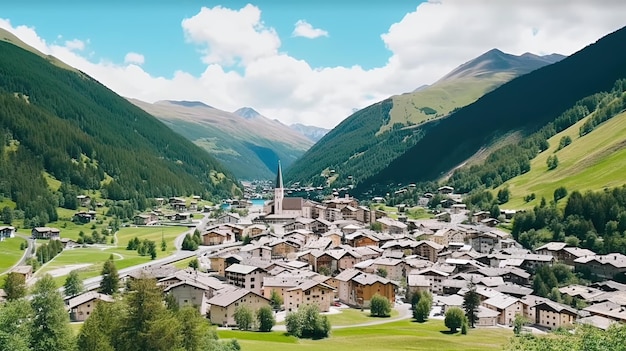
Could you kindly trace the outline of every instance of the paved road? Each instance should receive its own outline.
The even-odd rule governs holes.
[[[208,252],[219,250],[223,248],[241,245],[241,242],[233,242],[220,245],[208,246],[201,246],[197,251],[184,251],[181,249],[184,238],[187,234],[192,234],[197,229],[201,231],[205,228],[209,220],[208,214],[203,214],[203,219],[194,222],[196,225],[178,236],[174,241],[177,251],[170,256],[145,263],[118,270],[120,278],[126,277],[131,272],[138,269],[151,266],[159,266],[174,263],[194,256],[199,257]],[[83,283],[85,290],[95,289],[99,286],[103,276],[98,276],[92,278],[86,279]]]
[[[17,233],[15,235],[22,238],[26,240],[28,244],[28,246],[24,251],[23,255],[20,260],[4,272],[0,274],[0,275],[7,274],[12,271],[15,267],[22,265],[25,265],[26,261],[29,257],[33,256],[32,251],[35,244],[35,240],[34,240],[29,236],[27,236]]]

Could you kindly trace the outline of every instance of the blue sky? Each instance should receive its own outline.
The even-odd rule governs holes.
[[[364,1],[353,0],[343,1],[280,0],[248,1],[194,1],[190,0],[174,1],[78,1],[74,0],[46,1],[24,0],[10,7],[3,6],[2,17],[11,19],[12,23],[34,26],[41,37],[50,42],[62,42],[71,38],[89,42],[86,48],[98,57],[122,63],[127,52],[141,52],[146,58],[143,67],[154,75],[169,77],[177,70],[183,70],[198,75],[206,68],[197,54],[198,46],[186,42],[180,21],[196,14],[201,7],[221,6],[240,9],[250,2],[261,8],[264,24],[275,28],[282,42],[281,50],[296,58],[305,59],[312,67],[346,66],[359,65],[366,69],[383,66],[391,55],[380,37],[393,23],[400,21],[405,14],[414,10],[421,1],[412,0]],[[292,36],[295,22],[304,19],[315,27],[325,29],[330,35],[314,40]],[[36,6],[39,10],[33,11]]]
[[[626,1],[600,0],[431,0],[427,1],[407,0],[279,0],[241,1],[145,0],[135,1],[23,0],[3,4],[0,13],[0,27],[12,32],[28,44],[85,72],[122,96],[153,102],[160,100],[197,100],[226,111],[233,111],[244,106],[252,107],[267,117],[277,119],[286,124],[299,123],[332,128],[353,112],[393,95],[408,92],[424,84],[431,84],[459,65],[493,48],[517,55],[527,52],[538,54],[558,53],[569,55],[626,24]]]

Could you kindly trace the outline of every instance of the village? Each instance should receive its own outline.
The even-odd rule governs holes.
[[[271,304],[273,295],[279,294],[282,305],[274,310],[279,318],[305,305],[315,304],[322,313],[339,313],[344,308],[368,309],[374,295],[384,296],[399,309],[408,312],[407,304],[413,293],[425,291],[433,295],[432,316],[443,316],[447,309],[462,306],[464,296],[471,284],[480,297],[476,327],[511,327],[518,315],[526,318],[533,327],[546,331],[584,322],[605,330],[613,323],[626,321],[626,285],[613,281],[614,277],[626,274],[626,256],[619,254],[597,255],[592,251],[554,242],[541,246],[532,252],[521,247],[507,232],[496,227],[499,221],[483,211],[470,214],[452,187],[443,186],[437,190],[443,197],[443,210],[427,219],[407,219],[402,206],[397,207],[393,218],[375,206],[360,206],[357,200],[347,195],[319,202],[297,197],[286,197],[279,167],[272,200],[253,211],[249,200],[230,205],[246,209],[247,216],[234,211],[221,211],[219,215],[201,224],[202,250],[198,250],[199,269],[178,269],[171,265],[150,265],[131,271],[124,279],[153,278],[180,305],[193,305],[214,324],[220,326],[237,326],[234,316],[237,306],[245,305],[254,311]],[[558,288],[561,296],[584,301],[584,307],[580,309],[533,294],[533,275],[539,267],[557,264],[564,264],[573,271],[584,269],[593,273],[598,281],[586,286],[574,284]],[[112,297],[93,290],[65,300],[70,319],[78,323],[87,319],[98,301],[113,301]],[[193,212],[203,212],[211,209],[187,206],[179,197],[166,200],[161,199],[158,205],[171,207],[177,214],[162,219],[168,221],[187,221]],[[46,227],[32,229],[33,238],[61,239],[65,247],[77,244],[61,238],[59,229]],[[154,225],[160,219],[158,211],[135,216],[135,225]],[[13,271],[24,274],[27,279],[33,274],[29,266],[19,266]],[[14,227],[1,227],[2,238],[13,235]],[[502,211],[500,219],[509,220],[512,211]],[[424,194],[426,203],[431,194]],[[82,218],[90,213],[78,213]]]

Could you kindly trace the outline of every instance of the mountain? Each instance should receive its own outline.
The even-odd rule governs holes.
[[[0,186],[0,195],[13,201],[17,209],[24,211],[26,225],[42,225],[57,219],[56,206],[63,203],[62,198],[76,199],[71,193],[99,190],[104,198],[114,200],[130,200],[131,209],[145,209],[147,198],[158,196],[183,196],[195,194],[214,199],[235,195],[239,186],[234,177],[215,159],[192,143],[177,134],[155,118],[136,107],[87,75],[57,64],[45,55],[16,46],[12,41],[0,41]],[[62,182],[59,195],[48,187],[46,177]]]
[[[255,118],[262,117],[262,115],[252,108],[248,107],[243,107],[233,112],[233,114],[240,116],[247,119],[251,119]]]
[[[241,108],[233,113],[217,109],[204,104],[197,104],[191,105],[177,101],[159,101],[153,104],[134,99],[128,99],[134,104],[162,121],[173,130],[206,150],[214,156],[240,179],[269,179],[273,177],[278,159],[286,169],[308,149],[313,145],[312,141],[281,123],[263,116],[250,107]]]
[[[331,130],[323,128],[314,126],[299,124],[301,123],[296,123],[289,126],[292,130],[294,130],[303,135],[314,142],[318,141]]]
[[[616,80],[626,77],[626,51],[621,49],[626,39],[626,27],[608,35],[565,59],[517,78],[486,94],[475,102],[457,111],[447,118],[426,124],[429,132],[401,156],[392,161],[386,168],[361,184],[360,192],[377,188],[381,191],[389,184],[435,180],[456,166],[462,164],[477,152],[508,134],[516,132],[526,135],[535,131],[553,120],[583,97],[603,91],[609,91]]]
[[[286,179],[304,184],[322,185],[330,182],[335,187],[357,184],[367,178],[373,176],[417,143],[429,130],[433,122],[447,116],[453,111],[474,102],[483,95],[517,76],[524,74],[560,59],[561,55],[540,56],[524,54],[520,56],[510,55],[494,49],[458,67],[432,85],[422,86],[410,93],[395,96],[355,112],[327,134],[300,158],[286,173]],[[335,171],[332,177],[328,178],[319,175],[328,173],[331,169]]]

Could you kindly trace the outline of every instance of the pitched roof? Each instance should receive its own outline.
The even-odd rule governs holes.
[[[112,302],[115,300],[110,295],[102,294],[96,291],[90,291],[66,300],[66,306],[70,309],[74,308],[78,306],[93,300],[99,300],[108,302]]]
[[[258,269],[260,268],[258,267],[249,265],[239,264],[235,263],[225,269],[225,272],[235,273],[244,274],[249,274]]]
[[[264,297],[253,292],[245,289],[233,289],[220,294],[215,296],[207,301],[208,304],[217,306],[226,307],[246,296],[250,294],[254,295],[263,299],[269,302],[269,300]]]
[[[493,306],[500,309],[504,309],[507,308],[520,300],[516,298],[505,294],[501,293],[493,297],[487,299],[483,302],[484,304]]]
[[[291,291],[298,290],[306,291],[316,286],[320,286],[322,288],[329,290],[334,290],[336,289],[324,283],[316,281],[317,280],[307,280],[294,287],[287,290],[287,291]]]
[[[280,161],[278,161],[277,174],[275,185],[275,188],[284,188],[283,183],[282,171]]]

